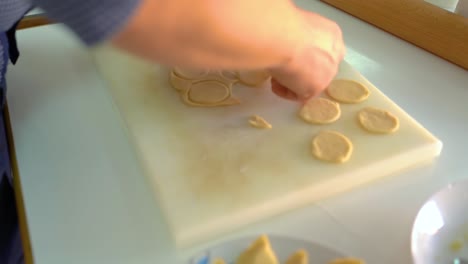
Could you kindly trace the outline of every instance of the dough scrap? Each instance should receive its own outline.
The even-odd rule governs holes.
[[[291,256],[290,256],[286,262],[286,264],[308,264],[309,262],[308,257],[308,253],[304,250],[299,250],[296,252]]]
[[[193,83],[188,91],[188,96],[190,101],[202,104],[216,104],[221,102],[228,98],[231,94],[231,91],[229,87],[218,81],[210,80],[200,81]]]
[[[341,111],[340,106],[338,103],[332,101],[325,98],[313,98],[306,102],[299,112],[299,116],[306,122],[314,124],[329,124],[334,122],[339,119],[341,115]]]
[[[270,74],[265,70],[256,70],[254,71],[240,71],[236,74],[238,74],[239,82],[247,86],[255,87],[259,87],[260,86],[266,81],[270,78]]]
[[[262,235],[245,250],[238,258],[235,263],[238,264],[279,264],[278,260],[274,252],[271,247],[270,243],[267,236]]]
[[[179,76],[173,71],[171,71],[170,74],[170,78],[169,78],[171,86],[176,90],[180,92],[182,92],[187,91],[190,87],[192,83],[192,80],[186,79]]]
[[[207,107],[225,106],[239,104],[239,100],[232,95],[232,87],[235,81],[229,80],[223,77],[219,72],[209,71],[205,71],[201,74],[194,73],[178,70],[182,73],[177,73],[177,68],[174,68],[170,73],[169,80],[172,87],[179,92],[182,100],[185,104],[190,106]],[[207,79],[189,79],[188,77],[180,77],[185,74],[187,76],[189,75],[194,76],[202,76]]]
[[[359,103],[365,101],[369,97],[370,93],[367,87],[360,83],[352,80],[333,80],[326,90],[326,92],[330,97],[339,102],[352,104]]]
[[[333,260],[328,264],[365,264],[367,263],[363,260],[355,258],[342,258]]]
[[[194,69],[179,67],[174,67],[170,72],[169,81],[172,87],[179,92],[182,100],[185,104],[190,106],[207,107],[226,106],[240,104],[239,100],[232,95],[233,84],[241,83],[247,86],[258,87],[271,77],[266,70],[252,71],[226,71],[216,70]]]
[[[342,163],[347,162],[350,158],[353,151],[353,144],[347,137],[340,133],[335,131],[321,131],[313,138],[311,146],[311,151],[314,157],[320,160],[333,163]]]
[[[263,129],[271,129],[272,127],[273,126],[269,123],[263,118],[257,115],[254,115],[250,117],[249,122],[250,125],[256,128]]]
[[[363,109],[358,113],[358,118],[359,122],[363,128],[367,131],[372,133],[383,134],[387,134],[392,133],[398,130],[399,126],[399,120],[396,116],[389,112],[382,109],[375,108],[371,107],[367,107]]]
[[[209,70],[203,69],[190,69],[186,68],[174,67],[173,70],[174,73],[178,76],[183,78],[192,80],[195,79],[200,79],[206,76],[209,72]]]

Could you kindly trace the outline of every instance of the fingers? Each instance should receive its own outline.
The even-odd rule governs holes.
[[[299,101],[303,102],[318,95],[325,89],[326,89],[338,71],[339,64],[343,60],[345,52],[345,48],[340,27],[334,22],[326,18],[314,13],[304,11],[303,14],[305,19],[304,28],[305,28],[303,41],[293,57],[294,58],[283,65],[271,70],[272,76],[272,91],[279,96],[286,99]]]
[[[295,101],[304,102],[308,100],[313,97],[317,96],[320,92],[318,92],[314,90],[307,90],[307,92],[298,94],[294,92],[290,89],[280,83],[277,80],[273,79],[271,81],[271,86],[273,93],[282,98]]]
[[[272,90],[276,95],[285,99],[296,101],[300,100],[299,99],[297,95],[293,92],[279,83],[274,79],[272,79],[271,82],[271,86]]]

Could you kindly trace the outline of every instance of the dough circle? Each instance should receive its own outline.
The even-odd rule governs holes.
[[[371,107],[367,107],[363,109],[358,113],[358,119],[361,126],[367,131],[373,133],[383,134],[387,134],[392,133],[398,130],[399,126],[399,119],[395,116],[389,112],[381,109]]]
[[[325,98],[314,98],[306,102],[299,112],[299,116],[306,122],[314,124],[328,124],[334,122],[340,118],[341,114],[340,105],[337,103],[332,101]]]
[[[200,81],[193,83],[188,92],[189,99],[193,102],[204,104],[213,104],[221,102],[229,97],[231,93],[230,88],[221,82],[213,80],[208,80],[204,81]]]
[[[330,97],[339,102],[344,103],[350,103],[350,104],[362,102],[368,98],[371,92],[362,84],[358,82],[350,80],[333,80],[326,90],[326,92]]]
[[[267,71],[263,70],[258,70],[254,71],[240,71],[237,73],[238,75],[239,82],[247,86],[255,87],[259,87],[261,85],[270,78],[270,74]]]
[[[313,156],[320,160],[328,162],[337,163],[343,163],[349,160],[353,151],[353,145],[351,141],[345,136],[339,132],[331,131],[322,131],[317,134],[312,140],[311,149]]]

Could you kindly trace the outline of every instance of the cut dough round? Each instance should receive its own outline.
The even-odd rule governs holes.
[[[334,80],[328,87],[326,91],[329,96],[335,100],[342,103],[358,103],[362,102],[368,98],[371,92],[362,84],[358,82],[350,80]]]
[[[175,67],[173,70],[175,74],[182,78],[194,80],[192,79],[199,79],[207,75],[209,72],[208,70],[192,69]]]
[[[328,124],[334,122],[340,118],[341,114],[340,105],[337,103],[327,99],[323,98],[313,98],[306,102],[299,112],[299,116],[305,121],[309,123],[318,124]]]
[[[315,136],[312,141],[311,149],[313,156],[320,160],[328,162],[337,163],[343,163],[349,160],[353,151],[353,144],[347,137],[340,133],[333,131],[322,131]]]
[[[207,80],[205,81],[200,81],[193,83],[188,92],[189,99],[193,102],[204,104],[213,104],[221,102],[228,98],[231,94],[231,89],[227,86],[221,82],[213,80]]]
[[[381,109],[370,107],[366,107],[359,112],[358,115],[359,122],[363,128],[369,132],[375,133],[384,134],[392,133],[398,130],[399,126],[399,119],[395,116],[389,112]]]
[[[270,74],[267,71],[263,70],[258,70],[254,71],[239,71],[238,74],[239,81],[243,84],[247,86],[257,87],[261,85],[270,78]]]

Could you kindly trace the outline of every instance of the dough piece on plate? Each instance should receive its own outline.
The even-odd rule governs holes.
[[[186,104],[193,106],[203,106],[207,107],[233,105],[241,102],[232,96],[232,85],[227,85],[219,81],[215,80],[205,80],[192,83],[189,88],[183,94],[183,99]]]
[[[333,260],[328,264],[365,264],[367,263],[363,260],[355,258],[342,258]]]
[[[333,131],[321,131],[313,138],[311,146],[311,151],[313,156],[320,160],[333,163],[343,163],[349,160],[353,151],[353,144],[347,137],[340,133]]]
[[[210,264],[226,264],[226,262],[222,259],[216,259]]]
[[[391,113],[387,111],[380,109],[371,107],[367,107],[363,109],[358,113],[358,119],[361,126],[367,131],[373,133],[383,134],[387,134],[392,133],[398,130],[399,126],[399,119]]]
[[[263,235],[250,245],[250,247],[239,256],[235,263],[236,264],[279,264],[278,260],[274,252],[271,247],[270,243],[267,236]]]
[[[360,83],[355,81],[349,80],[333,80],[326,90],[326,92],[330,97],[339,102],[344,103],[350,103],[350,104],[363,102],[365,100],[369,97],[370,93],[367,87]]]
[[[332,101],[325,98],[313,98],[306,102],[299,112],[299,116],[306,122],[314,124],[327,124],[332,123],[338,120],[341,115],[340,105],[337,103]]]
[[[256,128],[263,129],[271,129],[272,127],[273,126],[269,123],[263,118],[257,115],[254,115],[250,117],[249,122],[250,125]]]
[[[308,256],[307,252],[304,250],[299,250],[296,252],[291,256],[289,258],[286,262],[286,264],[307,264],[309,263]]]
[[[266,81],[270,78],[270,75],[267,71],[263,70],[258,70],[254,71],[239,71],[238,74],[239,82],[247,86],[254,87],[258,87],[260,86]]]

